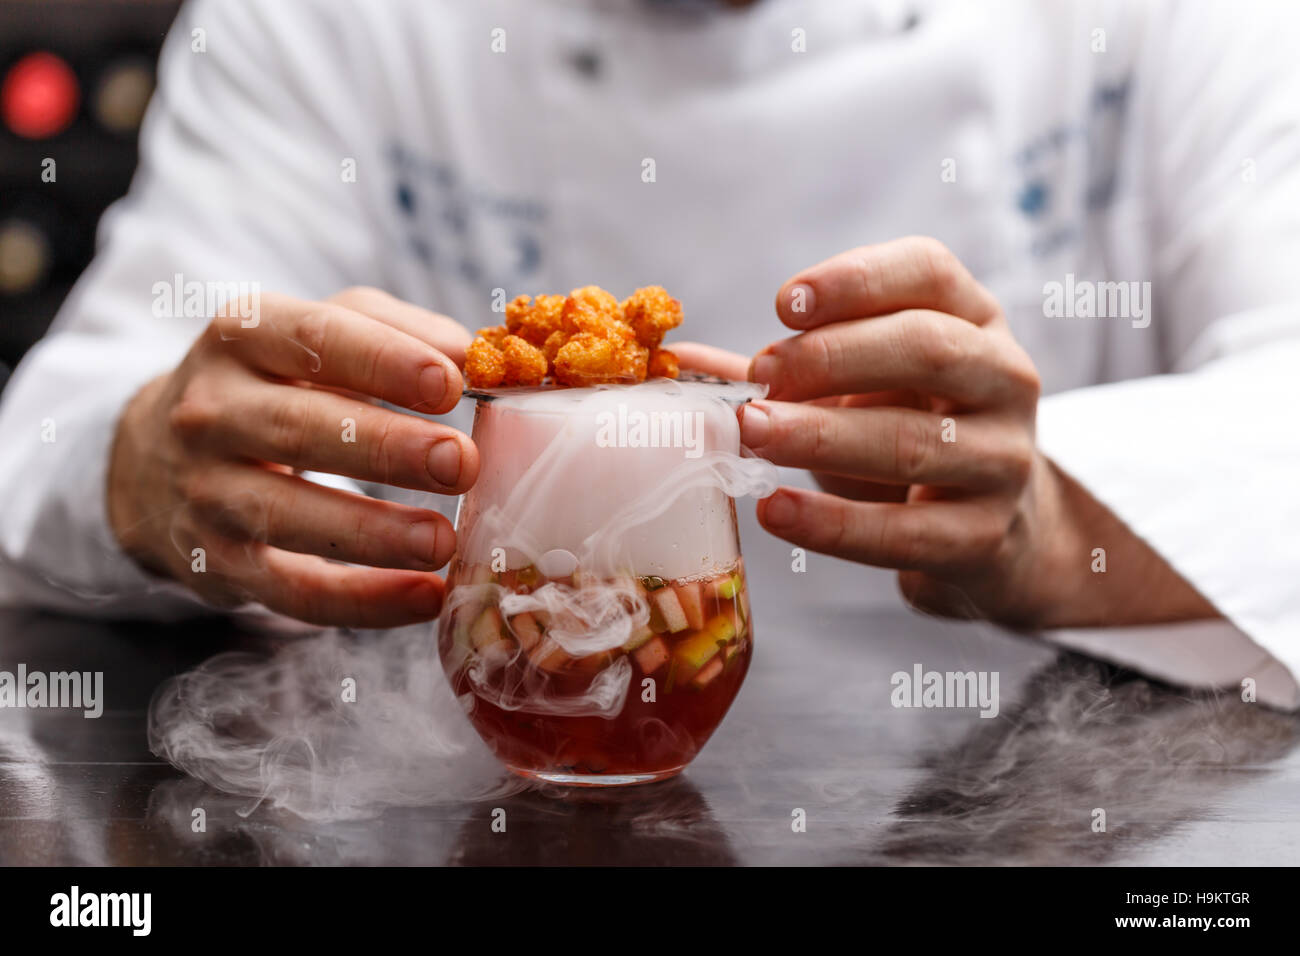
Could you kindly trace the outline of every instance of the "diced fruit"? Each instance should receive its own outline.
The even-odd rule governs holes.
[[[648,675],[657,671],[669,658],[669,652],[665,642],[660,636],[654,636],[650,640],[635,650],[632,655],[641,671]]]
[[[649,616],[648,625],[651,630],[656,633],[667,633],[668,627],[656,603],[652,601],[649,602]]]
[[[698,581],[676,585],[674,589],[685,616],[688,628],[699,630],[704,624],[704,612],[702,586]]]
[[[500,639],[479,649],[478,654],[489,670],[495,670],[505,666],[515,654],[514,644],[504,639]]]
[[[479,585],[493,582],[494,575],[490,566],[485,564],[471,566],[468,579],[466,583],[472,585]]]
[[[580,658],[576,658],[568,665],[570,670],[586,674],[596,674],[610,663],[611,657],[610,652],[600,652]]]
[[[562,670],[572,659],[560,646],[552,641],[543,640],[533,650],[530,654],[530,660],[538,667],[552,673]]]
[[[668,631],[675,633],[686,630],[689,625],[683,608],[675,590],[671,588],[667,587],[651,592],[651,605],[657,608],[661,615]]]
[[[513,617],[510,622],[510,627],[523,649],[527,652],[532,650],[542,638],[542,628],[531,612],[523,612]]]
[[[454,643],[465,652],[472,650],[473,644],[471,637],[472,626],[482,612],[476,607],[465,606],[455,612],[453,635]]]
[[[629,652],[633,651],[640,647],[650,640],[656,634],[647,623],[634,628],[633,632],[629,639],[623,644],[623,650]]]
[[[725,660],[729,663],[737,656],[745,645],[743,642],[738,640],[728,646],[725,655]]]
[[[713,635],[716,641],[723,643],[729,642],[736,636],[737,630],[730,616],[726,614],[719,614],[711,619],[704,630]]]
[[[471,627],[470,638],[474,647],[480,650],[503,639],[502,626],[502,620],[499,610],[494,607],[489,607],[482,612]]]
[[[661,577],[655,576],[644,576],[639,579],[641,583],[647,591],[654,591],[664,587],[665,583]]]
[[[747,623],[750,618],[750,608],[747,589],[743,587],[743,581],[742,586],[738,593],[737,604],[741,620]]]
[[[728,575],[709,582],[709,586],[714,596],[723,600],[728,600],[733,598],[739,589],[739,579],[734,575]]]
[[[747,633],[748,626],[741,608],[738,598],[730,604],[725,612],[734,625],[735,631],[735,640],[742,637]]]
[[[690,635],[677,644],[674,650],[674,658],[681,666],[681,676],[684,681],[694,675],[719,652],[721,646],[717,637],[713,632],[706,628]]]
[[[697,689],[701,689],[705,687],[723,671],[724,664],[722,659],[715,657],[704,666],[695,676],[691,681],[691,686]]]

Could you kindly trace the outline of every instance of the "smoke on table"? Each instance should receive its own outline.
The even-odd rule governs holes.
[[[333,631],[293,640],[268,655],[242,652],[219,655],[160,687],[149,707],[149,745],[157,755],[220,791],[249,797],[245,815],[264,802],[316,821],[374,816],[387,807],[494,798],[520,791],[528,785],[507,775],[474,732],[442,673],[430,626],[361,634]],[[355,700],[348,691],[347,680],[355,681]]]

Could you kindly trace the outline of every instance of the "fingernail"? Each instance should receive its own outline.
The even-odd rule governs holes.
[[[773,385],[779,373],[780,361],[777,357],[769,352],[765,351],[756,356],[751,365],[749,372],[749,377],[751,381],[761,384]]]
[[[424,564],[433,565],[436,560],[435,554],[437,549],[438,527],[437,523],[433,521],[422,521],[410,526],[408,533],[408,545],[411,555]]]
[[[790,287],[787,303],[788,312],[793,317],[810,317],[815,310],[816,306],[815,294],[813,288],[806,283],[797,283]]]
[[[437,441],[428,453],[426,465],[428,471],[435,481],[446,487],[454,487],[458,482],[461,470],[461,452],[458,440],[449,438]]]
[[[440,364],[434,364],[424,368],[420,374],[419,381],[419,393],[432,407],[440,407],[446,395],[447,389],[447,373]]]
[[[768,440],[770,429],[770,416],[768,410],[763,406],[751,402],[742,407],[741,430],[741,440],[743,444],[752,449],[761,448]]]
[[[764,505],[763,518],[765,524],[777,527],[789,527],[796,519],[797,507],[789,494],[779,491],[768,499]]]

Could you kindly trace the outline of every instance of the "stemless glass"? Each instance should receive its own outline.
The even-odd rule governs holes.
[[[501,761],[515,773],[562,784],[617,785],[663,780],[682,771],[716,730],[738,692],[751,660],[753,627],[732,497],[769,492],[775,480],[771,464],[741,455],[735,407],[762,393],[757,385],[700,380],[586,388],[507,389],[466,393],[477,402],[473,434],[483,462],[478,482],[460,501],[457,518],[458,552],[447,574],[447,602],[440,622],[439,651],[446,672],[474,727]]]

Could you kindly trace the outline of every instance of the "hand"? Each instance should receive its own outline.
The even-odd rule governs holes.
[[[748,367],[748,378],[769,386],[769,400],[750,404],[742,411],[742,442],[777,464],[805,467],[818,474],[824,493],[783,487],[759,505],[759,520],[773,534],[810,549],[900,571],[901,590],[913,606],[935,613],[1042,627],[1123,623],[1214,616],[1214,609],[1140,540],[1035,448],[1035,421],[1040,382],[1033,363],[1013,337],[997,301],[944,246],[933,239],[910,238],[846,252],[798,274],[779,291],[776,308],[784,324],[802,333],[761,350]],[[721,357],[686,349],[685,362],[723,370]],[[1090,564],[1094,547],[1106,547],[1111,574],[1093,574]]]
[[[433,572],[449,560],[455,549],[454,529],[440,514],[320,486],[296,476],[296,471],[316,471],[445,494],[458,494],[473,485],[480,464],[473,442],[455,429],[377,406],[376,399],[428,414],[449,412],[462,393],[459,367],[471,337],[461,325],[372,289],[352,289],[321,303],[263,294],[256,327],[244,327],[238,308],[214,318],[176,369],[148,384],[127,406],[119,422],[110,461],[107,492],[109,521],[124,550],[149,569],[182,582],[213,603],[233,606],[253,599],[278,612],[318,624],[387,627],[437,617],[443,597],[443,580]]]

